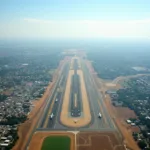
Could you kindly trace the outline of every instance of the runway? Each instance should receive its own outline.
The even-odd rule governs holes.
[[[91,105],[91,112],[93,116],[93,122],[90,127],[90,129],[103,130],[114,130],[116,129],[114,124],[104,104],[103,99],[99,91],[98,90],[97,84],[95,82],[93,78],[92,74],[87,67],[85,63],[85,60],[82,60],[82,66],[83,68],[85,81],[89,100]],[[102,115],[102,118],[100,118],[98,117],[99,111]]]
[[[77,128],[68,127],[64,125],[60,122],[60,116],[64,93],[65,91],[66,81],[68,76],[69,68],[69,64],[66,64],[55,87],[52,95],[45,111],[42,118],[41,119],[41,123],[38,129],[37,130],[66,130],[93,131],[91,130],[104,131],[109,131],[116,130],[116,128],[105,106],[101,95],[93,78],[92,74],[89,70],[86,65],[86,60],[80,59],[81,63],[82,71],[83,69],[85,83],[89,101],[90,105],[90,109],[92,118],[91,122],[87,125],[83,127]],[[82,112],[82,103],[80,90],[79,81],[80,80],[77,74],[77,63],[76,60],[73,66],[74,71],[74,75],[72,78],[72,88],[70,96],[70,105],[69,109],[71,117],[77,117],[81,116]],[[99,111],[102,115],[102,119],[98,117]],[[50,116],[53,112],[54,116],[51,120]],[[44,125],[46,121],[47,118],[47,123],[48,124]],[[49,111],[50,109],[51,107],[51,111]]]
[[[33,130],[31,135],[27,142],[26,146],[26,150],[27,149],[33,134],[37,131],[117,131],[117,129],[105,106],[101,94],[98,89],[97,85],[94,80],[92,73],[88,68],[86,64],[87,60],[80,58],[80,63],[81,63],[77,68],[77,63],[75,62],[74,66],[71,68],[74,69],[75,73],[72,79],[72,88],[70,96],[70,105],[69,107],[70,117],[82,117],[83,106],[81,97],[82,91],[80,88],[79,84],[80,84],[79,80],[80,80],[76,70],[78,69],[82,69],[84,77],[85,87],[86,85],[86,90],[90,107],[91,119],[91,121],[86,126],[82,127],[70,127],[63,125],[61,121],[60,120],[60,116],[62,109],[63,100],[69,71],[70,67],[70,62],[67,61],[63,66],[59,74],[58,80],[56,82],[52,90],[51,96],[47,99],[47,104],[43,113],[43,114],[38,123],[38,127]],[[98,117],[99,111],[102,115],[102,119]],[[53,118],[50,117],[53,112]]]

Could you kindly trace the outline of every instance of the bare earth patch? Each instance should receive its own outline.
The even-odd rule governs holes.
[[[137,118],[137,117],[134,111],[129,109],[128,107],[115,107],[116,111],[118,117],[124,119],[125,120],[131,118]]]
[[[123,145],[122,141],[117,138],[118,136],[118,134],[113,132],[82,132],[77,134],[77,150],[125,150],[125,149]]]

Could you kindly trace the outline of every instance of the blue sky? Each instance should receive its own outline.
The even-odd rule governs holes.
[[[145,38],[150,38],[150,0],[52,0],[2,0],[0,2],[0,38],[63,38],[77,38],[81,37],[85,38],[114,37],[130,37],[134,38],[138,37]]]

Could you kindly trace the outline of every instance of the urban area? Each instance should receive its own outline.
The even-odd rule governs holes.
[[[59,62],[59,59],[58,54],[54,53],[46,54],[46,57],[43,53],[44,60],[41,55],[36,54],[32,55],[25,55],[1,57],[0,60],[0,147],[3,149],[11,149],[14,145],[18,138],[17,132],[18,126],[26,120],[28,115],[32,110],[34,106],[34,101],[39,99],[43,94],[46,89],[47,85],[53,80],[53,73]]]

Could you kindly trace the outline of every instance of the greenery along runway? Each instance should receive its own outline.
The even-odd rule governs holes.
[[[70,150],[70,145],[71,141],[69,137],[65,136],[50,136],[46,138],[45,139],[42,146],[42,150]]]

